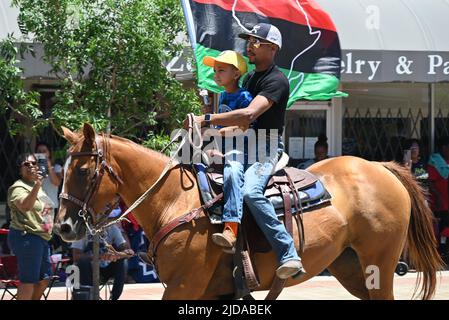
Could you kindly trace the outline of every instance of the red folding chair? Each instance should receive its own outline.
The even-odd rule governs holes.
[[[16,256],[12,255],[5,255],[0,257],[0,281],[1,285],[0,290],[3,289],[1,300],[3,300],[7,292],[11,296],[11,300],[17,299],[17,293],[12,292],[11,289],[17,289],[20,283],[18,279],[18,269],[17,260]],[[71,260],[65,258],[60,260],[56,263],[52,263],[52,268],[53,274],[49,280],[49,284],[46,290],[43,292],[42,297],[47,300],[53,286],[56,282],[60,280],[58,273],[61,269],[68,264]],[[9,233],[9,229],[0,229],[0,234],[5,235]]]
[[[2,301],[7,293],[11,296],[10,300],[13,300],[17,298],[17,293],[17,289],[20,283],[18,279],[18,273],[17,260],[16,256],[12,255],[7,255],[3,256],[0,256],[0,282],[2,285],[3,292],[1,298]],[[12,288],[16,290],[14,293],[12,290]]]

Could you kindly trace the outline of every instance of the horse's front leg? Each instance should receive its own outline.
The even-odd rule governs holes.
[[[157,264],[161,279],[166,283],[167,287],[163,295],[163,299],[171,300],[178,299],[194,300],[201,299],[206,296],[211,296],[209,292],[206,292],[223,255],[222,250],[211,241],[210,234],[217,231],[218,228],[211,226],[209,222],[203,221],[197,221],[195,226],[190,226],[178,233],[171,236],[161,245],[161,249],[158,253]]]
[[[206,292],[212,277],[214,273],[215,267],[211,267],[210,263],[208,267],[195,266],[198,268],[194,268],[184,265],[179,265],[179,271],[171,277],[171,279],[165,284],[167,285],[162,298],[164,300],[189,300],[212,299],[214,298],[208,292],[206,297]]]

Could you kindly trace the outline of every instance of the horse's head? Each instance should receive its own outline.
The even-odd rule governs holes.
[[[75,241],[83,238],[87,230],[94,231],[104,226],[107,221],[110,212],[118,203],[118,190],[122,181],[111,164],[109,148],[109,139],[103,135],[98,135],[90,124],[84,124],[83,130],[75,133],[66,128],[62,128],[66,139],[71,145],[64,169],[64,179],[59,210],[54,230],[66,241]]]

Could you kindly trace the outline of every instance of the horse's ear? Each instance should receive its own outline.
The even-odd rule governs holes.
[[[71,144],[74,145],[77,139],[77,135],[69,129],[63,126],[60,128],[62,129],[64,138]]]
[[[88,123],[84,123],[83,132],[85,139],[85,141],[93,145],[95,141],[96,133],[93,127]]]

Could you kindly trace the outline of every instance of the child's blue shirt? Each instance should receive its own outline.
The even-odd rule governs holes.
[[[231,93],[224,91],[220,93],[219,100],[218,113],[223,113],[243,108],[248,107],[253,98],[251,94],[245,88],[240,88],[237,92]],[[217,126],[218,129],[223,127],[221,126]]]

